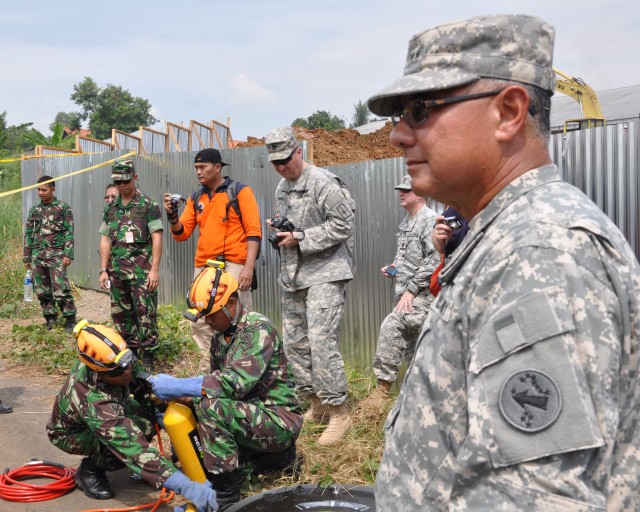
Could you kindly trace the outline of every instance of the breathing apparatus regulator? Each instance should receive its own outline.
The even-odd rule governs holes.
[[[230,331],[235,331],[240,313],[240,308],[236,309],[235,315],[232,316],[225,306],[231,296],[238,288],[238,282],[232,275],[224,270],[224,261],[214,260],[207,260],[205,268],[196,276],[187,294],[186,302],[189,309],[183,313],[184,317],[194,322],[201,318],[215,313],[222,310],[231,321]]]

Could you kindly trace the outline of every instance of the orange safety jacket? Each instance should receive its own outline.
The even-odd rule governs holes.
[[[194,206],[194,198],[198,194],[192,193],[188,199],[184,210],[180,218],[183,228],[177,233],[171,232],[174,239],[179,242],[189,239],[197,225],[200,231],[194,262],[195,267],[205,266],[207,259],[214,259],[220,255],[224,255],[225,260],[244,265],[247,257],[247,241],[253,240],[260,243],[262,236],[260,217],[257,202],[250,186],[238,183],[237,198],[242,216],[242,221],[231,206],[227,209],[228,200],[227,189],[230,179],[225,177],[223,184],[217,188],[210,198],[211,192],[207,186],[202,186],[198,200],[198,204]],[[224,220],[228,213],[228,220]]]

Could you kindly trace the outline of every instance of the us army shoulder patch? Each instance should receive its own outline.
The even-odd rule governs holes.
[[[538,432],[548,427],[556,421],[562,409],[562,397],[554,379],[542,372],[530,368],[513,374],[503,383],[499,398],[499,406],[501,413],[507,422],[518,430],[529,432]]]

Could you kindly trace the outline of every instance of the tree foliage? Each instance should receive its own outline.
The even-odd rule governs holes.
[[[354,104],[354,112],[351,123],[351,128],[358,127],[368,123],[371,113],[366,103],[359,100],[358,103]]]
[[[61,124],[64,128],[68,128],[72,130],[80,130],[82,126],[82,114],[78,112],[58,112],[53,122],[49,126],[49,128],[53,133],[57,124]]]
[[[293,126],[300,126],[310,130],[321,128],[330,131],[337,131],[346,127],[343,119],[335,115],[333,115],[327,111],[319,110],[306,118],[297,118],[292,123]]]
[[[82,112],[59,113],[56,117],[57,122],[65,116],[72,120],[89,120],[88,126],[95,138],[105,139],[110,137],[112,128],[127,132],[132,132],[138,129],[140,125],[147,126],[155,124],[158,120],[150,114],[151,105],[148,100],[134,96],[127,90],[119,86],[108,84],[102,89],[91,77],[86,77],[83,81],[74,85],[74,92],[70,98],[81,108]]]
[[[0,116],[0,156],[18,155],[23,152],[33,149],[34,145],[24,136],[32,131],[31,127],[33,123],[25,123],[18,125],[8,126],[6,121],[7,111],[5,110]]]

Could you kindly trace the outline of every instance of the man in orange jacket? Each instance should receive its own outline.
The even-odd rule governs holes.
[[[180,217],[171,202],[171,194],[164,194],[164,206],[167,213],[173,238],[179,242],[189,239],[197,225],[200,231],[194,263],[194,278],[204,267],[208,259],[224,258],[226,270],[235,277],[239,284],[239,294],[241,302],[247,307],[252,308],[252,284],[255,263],[258,256],[262,234],[260,217],[257,202],[251,188],[244,184],[238,183],[236,189],[240,215],[228,204],[230,200],[227,190],[231,181],[229,177],[221,175],[222,167],[229,165],[222,161],[220,152],[216,149],[208,148],[197,153],[194,162],[195,172],[201,187],[191,194]],[[201,320],[192,324],[192,336],[204,355],[208,359],[213,331]]]

